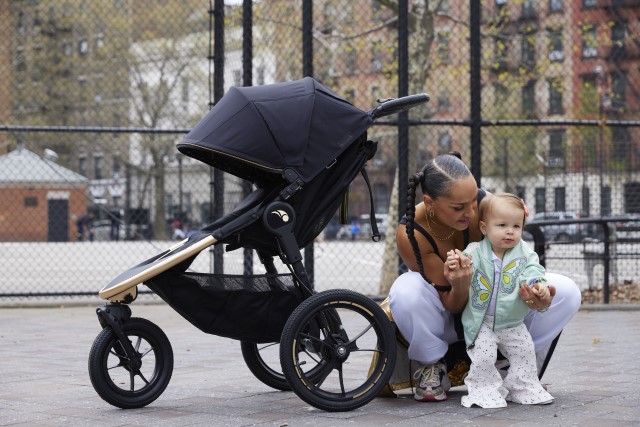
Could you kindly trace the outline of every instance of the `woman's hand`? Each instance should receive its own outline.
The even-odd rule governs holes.
[[[520,296],[530,309],[541,311],[548,309],[556,292],[554,285],[549,285],[548,290],[544,289],[540,289],[536,287],[537,284],[533,286],[523,283],[520,287]]]

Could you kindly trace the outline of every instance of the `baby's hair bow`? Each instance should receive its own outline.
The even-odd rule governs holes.
[[[520,197],[520,202],[523,208],[524,212],[524,214],[525,218],[529,216],[529,211],[523,199],[521,198]]]

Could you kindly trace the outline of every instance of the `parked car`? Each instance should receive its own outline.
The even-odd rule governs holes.
[[[581,241],[584,236],[583,233],[583,224],[559,224],[555,225],[550,225],[540,226],[541,230],[544,234],[546,242],[556,242],[571,243]],[[577,219],[578,215],[572,212],[553,211],[555,212],[541,212],[534,214],[531,220],[527,221],[527,224],[533,225],[540,221],[567,220]],[[528,240],[527,235],[524,240]]]
[[[629,214],[625,221],[615,223],[615,228],[616,240],[619,242],[640,242],[640,215],[636,214]]]

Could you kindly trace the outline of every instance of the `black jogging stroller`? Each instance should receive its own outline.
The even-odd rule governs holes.
[[[132,317],[129,305],[137,297],[137,285],[144,284],[202,332],[240,340],[245,361],[254,375],[265,384],[280,390],[292,390],[308,404],[327,411],[347,411],[363,406],[379,394],[391,376],[396,356],[396,332],[384,311],[372,299],[347,289],[315,292],[303,264],[300,249],[313,242],[339,208],[358,172],[366,178],[365,163],[375,155],[376,143],[367,139],[367,130],[376,119],[428,102],[428,95],[421,94],[383,101],[369,112],[362,111],[312,78],[256,87],[233,87],[178,145],[179,152],[253,183],[256,189],[235,207],[234,211],[211,223],[180,243],[122,273],[98,293],[107,303],[96,311],[102,328],[89,353],[89,374],[94,389],[106,402],[121,408],[140,408],[156,400],[167,387],[173,368],[173,349],[162,329],[146,319]],[[243,248],[255,250],[267,274],[238,276],[187,272],[196,255],[210,246],[223,244],[227,251]],[[278,342],[277,366],[263,356],[263,350]],[[278,256],[289,271],[281,274],[275,266],[274,259]],[[378,235],[376,224],[372,221],[374,239]]]

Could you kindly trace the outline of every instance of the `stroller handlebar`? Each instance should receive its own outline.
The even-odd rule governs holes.
[[[421,93],[398,98],[394,98],[386,100],[379,100],[380,105],[369,112],[373,120],[382,117],[397,113],[402,110],[407,111],[414,107],[427,102],[430,100],[430,96],[425,93]]]

